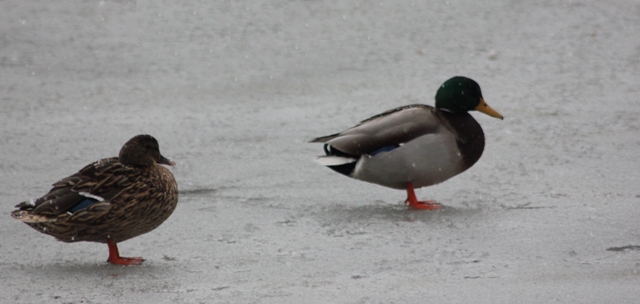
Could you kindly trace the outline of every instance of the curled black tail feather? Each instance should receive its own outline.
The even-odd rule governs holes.
[[[349,163],[340,165],[332,166],[326,166],[329,168],[341,174],[348,176],[352,174],[356,167],[357,161]],[[323,148],[327,156],[335,156],[348,158],[359,159],[359,156],[353,155],[343,152],[328,144],[325,144]]]

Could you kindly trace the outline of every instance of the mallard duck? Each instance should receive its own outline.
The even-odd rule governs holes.
[[[178,189],[177,184],[171,172],[160,164],[172,166],[176,164],[160,154],[158,141],[150,135],[137,135],[124,144],[117,157],[102,159],[88,165],[78,172],[55,183],[47,194],[37,199],[20,203],[11,214],[13,218],[20,220],[40,232],[51,235],[62,242],[74,242],[83,241],[107,243],[109,250],[108,262],[121,265],[137,265],[145,260],[139,257],[120,257],[116,244],[155,229],[169,217],[176,207],[178,200]]]
[[[441,206],[433,201],[418,201],[413,189],[429,186],[440,183],[463,172],[476,163],[483,153],[485,141],[483,130],[468,112],[476,110],[496,118],[503,119],[502,115],[487,105],[482,96],[480,87],[473,79],[458,76],[445,81],[438,90],[435,97],[435,107],[421,104],[413,104],[396,108],[371,117],[350,128],[338,133],[313,139],[310,143],[324,143],[325,155],[317,158],[317,162],[337,172],[352,178],[388,187],[407,191],[406,203],[417,209],[437,209]]]

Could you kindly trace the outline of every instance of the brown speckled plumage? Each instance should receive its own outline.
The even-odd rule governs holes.
[[[86,166],[77,173],[56,182],[47,194],[33,202],[24,202],[17,205],[18,209],[12,212],[12,217],[21,220],[31,227],[65,242],[85,241],[107,243],[109,238],[115,243],[124,241],[155,229],[170,216],[176,207],[178,200],[178,189],[177,184],[171,172],[160,164],[174,165],[160,154],[157,141],[149,135],[138,135],[124,145],[118,157],[102,159]],[[89,198],[92,204],[83,209],[77,206]]]

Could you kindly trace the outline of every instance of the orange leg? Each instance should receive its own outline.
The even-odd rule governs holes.
[[[408,196],[405,202],[406,203],[407,203],[412,207],[417,209],[436,210],[442,207],[441,206],[441,205],[434,201],[418,201],[415,194],[413,185],[410,181],[407,184],[407,194]]]
[[[119,253],[116,242],[112,238],[108,238],[109,256],[107,262],[118,265],[138,265],[142,263],[144,259],[140,257],[133,257],[129,258],[120,256]]]

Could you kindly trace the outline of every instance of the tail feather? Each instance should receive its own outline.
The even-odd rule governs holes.
[[[340,135],[340,133],[336,133],[336,134],[329,135],[315,138],[308,142],[311,143],[325,143],[330,140]]]
[[[29,211],[23,210],[14,210],[11,214],[11,216],[15,219],[19,220],[26,223],[43,223],[48,222],[55,221],[55,217],[54,219],[41,215],[34,214]]]
[[[338,156],[326,155],[328,156],[320,156],[315,159],[316,162],[322,165],[331,167],[332,166],[338,166],[352,163],[357,162],[357,159],[353,158]]]

